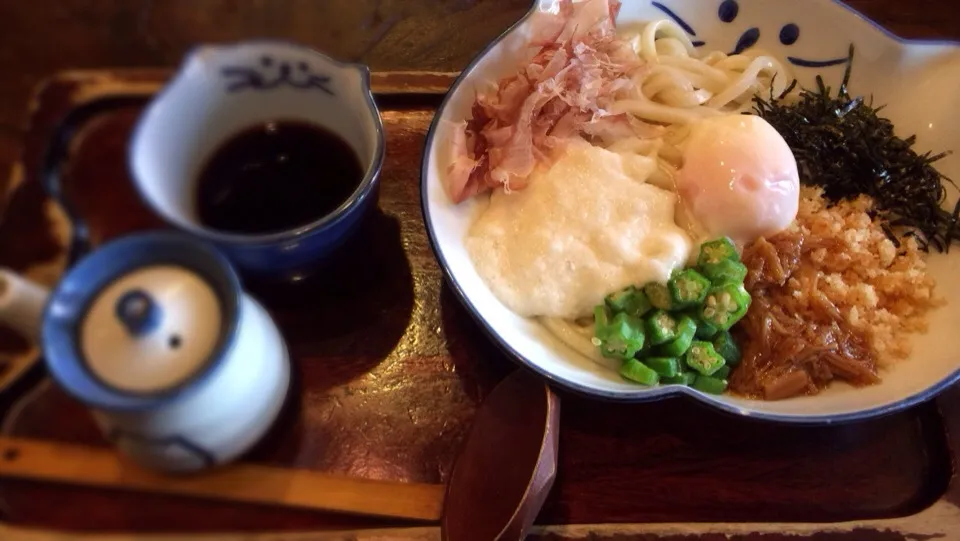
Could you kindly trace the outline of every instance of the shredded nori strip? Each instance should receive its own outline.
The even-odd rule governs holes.
[[[895,135],[892,122],[878,115],[884,106],[874,108],[872,96],[868,103],[861,97],[850,97],[848,89],[855,49],[851,46],[843,80],[835,97],[818,74],[816,90],[801,89],[798,102],[785,99],[797,86],[796,80],[779,96],[770,95],[769,101],[755,96],[754,112],[770,123],[784,138],[797,160],[802,183],[822,187],[827,200],[832,203],[866,194],[875,201],[875,218],[880,220],[887,235],[899,247],[900,240],[894,231],[899,231],[902,237],[913,236],[925,252],[931,245],[941,252],[948,250],[952,241],[960,239],[957,223],[960,215],[960,201],[951,213],[941,208],[947,196],[943,181],[956,185],[932,166],[951,152],[917,154],[912,148],[917,137],[900,138]]]

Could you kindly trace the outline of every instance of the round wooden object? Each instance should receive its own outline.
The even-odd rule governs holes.
[[[443,541],[467,541],[522,540],[536,518],[553,484],[556,473],[560,402],[546,384],[524,371],[518,370],[499,384],[481,405],[448,483],[441,528]]]

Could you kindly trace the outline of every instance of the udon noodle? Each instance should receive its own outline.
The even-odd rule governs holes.
[[[681,27],[671,20],[658,20],[648,24],[639,34],[623,36],[634,51],[647,65],[633,76],[634,88],[613,102],[610,113],[627,113],[642,120],[666,126],[667,130],[664,138],[648,140],[628,139],[610,149],[622,152],[628,150],[659,158],[663,171],[673,174],[681,164],[679,148],[688,133],[687,126],[707,117],[745,112],[755,95],[782,94],[793,77],[783,63],[772,55],[759,49],[750,49],[733,56],[716,50],[701,56]]]
[[[756,47],[731,56],[716,50],[702,55],[681,27],[669,19],[652,21],[638,32],[621,31],[620,38],[628,44],[643,65],[632,77],[633,87],[618,93],[608,111],[612,114],[626,113],[640,120],[665,127],[661,136],[648,138],[624,138],[610,144],[607,149],[615,152],[640,154],[657,160],[658,169],[647,182],[674,191],[674,179],[682,164],[683,144],[690,132],[690,125],[709,117],[747,112],[755,95],[783,95],[793,76],[780,59]],[[556,318],[540,318],[541,323],[560,340],[576,351],[603,365],[615,368],[618,363],[602,357],[593,342],[593,322],[591,318],[573,321]],[[694,227],[684,219],[684,209],[678,209],[677,219],[683,225]]]

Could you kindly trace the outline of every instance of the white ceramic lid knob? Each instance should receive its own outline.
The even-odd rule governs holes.
[[[156,329],[160,322],[161,310],[151,296],[145,291],[141,289],[134,289],[123,294],[117,302],[116,307],[116,317],[133,337],[143,336]]]

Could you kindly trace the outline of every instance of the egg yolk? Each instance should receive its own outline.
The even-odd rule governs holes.
[[[740,243],[749,243],[761,237],[773,235],[787,228],[796,217],[799,203],[799,173],[794,155],[780,134],[764,119],[751,115],[730,115],[703,120],[693,126],[684,151],[684,163],[677,177],[677,190],[687,210],[703,229],[713,237],[726,236]]]

